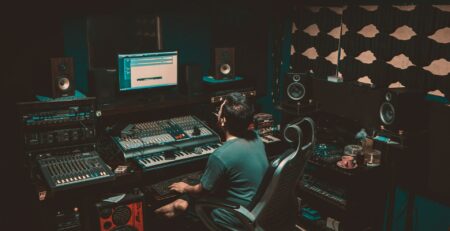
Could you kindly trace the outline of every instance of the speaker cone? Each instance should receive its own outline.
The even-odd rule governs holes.
[[[231,68],[229,64],[222,64],[220,67],[220,72],[225,75],[229,74],[231,72]]]
[[[305,90],[304,85],[298,82],[294,82],[294,83],[289,84],[287,88],[287,94],[290,99],[295,100],[301,100],[305,95]]]
[[[66,77],[62,77],[57,80],[58,82],[58,88],[63,91],[65,91],[69,89],[70,87],[70,80]]]
[[[112,217],[113,223],[119,226],[127,224],[131,217],[131,211],[129,207],[125,206],[118,206],[114,211],[112,215]]]
[[[293,77],[293,81],[297,82],[300,81],[300,75],[294,75]]]
[[[389,102],[384,102],[380,107],[380,118],[382,122],[386,125],[390,125],[394,122],[395,118],[395,109],[393,105]]]

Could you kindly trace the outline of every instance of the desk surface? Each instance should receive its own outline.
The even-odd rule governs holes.
[[[97,150],[109,166],[114,169],[119,165],[127,165],[129,170],[123,174],[116,174],[115,180],[108,182],[83,186],[82,186],[68,190],[53,192],[48,188],[44,179],[38,178],[33,182],[34,188],[41,202],[51,199],[58,200],[65,200],[62,198],[82,198],[83,196],[98,197],[105,193],[117,191],[126,191],[134,188],[152,184],[187,173],[202,170],[206,167],[207,158],[202,159],[190,162],[177,164],[163,168],[148,172],[143,172],[133,160],[125,162],[121,161],[119,157],[113,158],[110,156],[117,155],[109,148],[98,148],[103,146],[101,144],[97,146]],[[284,142],[276,142],[274,143],[266,144],[266,150],[269,161],[279,155],[288,147]]]

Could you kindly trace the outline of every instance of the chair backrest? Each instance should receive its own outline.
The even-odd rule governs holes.
[[[305,166],[312,153],[315,140],[314,123],[311,118],[305,118],[293,124],[289,124],[285,129],[292,129],[298,133],[298,140],[296,149],[290,149],[281,155],[272,162],[254,199],[248,208],[255,217],[255,229],[268,231],[271,230],[294,230],[298,211],[298,205],[296,191],[297,185],[303,174]],[[302,146],[302,130],[299,125],[305,122],[311,126],[311,138],[308,144]],[[294,142],[288,139],[289,142]]]

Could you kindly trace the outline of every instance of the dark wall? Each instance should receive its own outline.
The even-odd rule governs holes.
[[[6,219],[2,219],[2,227],[14,226],[14,229],[32,230],[32,222],[25,218],[21,223],[12,223],[19,217],[30,217],[27,211],[31,207],[30,198],[37,195],[30,195],[30,188],[26,185],[28,177],[27,173],[23,171],[23,155],[19,152],[18,121],[15,112],[15,102],[31,99],[33,88],[51,83],[45,83],[47,79],[43,78],[41,73],[50,69],[47,57],[63,56],[63,42],[60,15],[51,14],[47,11],[40,11],[33,5],[29,5],[28,8],[23,6],[15,8],[8,8],[7,13],[2,15],[2,31],[3,36],[4,53],[2,85],[2,97],[6,103],[2,109],[2,117],[4,124],[3,129],[7,135],[3,136],[2,142],[6,155],[2,155],[2,163],[4,163],[5,180],[2,184],[4,188],[5,207],[10,208]]]
[[[48,91],[50,83],[49,68],[49,57],[73,56],[75,60],[75,72],[77,89],[87,93],[87,61],[88,57],[87,50],[85,18],[90,15],[114,13],[125,14],[140,13],[153,13],[161,15],[163,44],[164,49],[177,49],[180,53],[180,64],[189,63],[200,64],[204,74],[212,74],[211,62],[214,47],[225,46],[233,46],[237,48],[237,74],[251,79],[261,92],[266,92],[266,80],[269,75],[267,66],[270,65],[269,46],[269,26],[271,17],[273,13],[267,3],[254,4],[254,2],[242,3],[233,0],[224,5],[200,0],[187,2],[173,0],[167,1],[132,2],[117,4],[90,3],[86,5],[76,4],[70,6],[54,5],[47,6],[43,5],[35,5],[33,10],[11,13],[9,28],[11,38],[8,44],[12,50],[8,66],[16,78],[14,85],[20,85],[20,89],[13,92],[19,100],[30,99],[36,93]]]
[[[157,15],[161,18],[161,33],[163,48],[165,50],[178,50],[179,54],[179,64],[184,64],[188,63],[195,64],[200,64],[204,73],[207,73],[210,61],[209,54],[210,56],[211,33],[210,12],[206,6],[193,4],[188,6],[180,5],[167,8],[159,5],[157,9],[147,6],[140,10],[134,9],[128,10],[122,14],[132,15],[134,14]],[[75,61],[77,89],[88,94],[88,78],[89,60],[87,36],[87,17],[105,14],[109,14],[109,12],[96,11],[70,17],[63,18],[64,42],[64,51],[65,55],[74,57]],[[114,14],[121,14],[121,12],[114,12]]]

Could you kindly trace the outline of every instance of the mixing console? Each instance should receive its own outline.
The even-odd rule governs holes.
[[[50,188],[55,191],[78,187],[86,185],[114,180],[115,177],[113,173],[94,150],[89,152],[85,152],[75,153],[68,155],[55,156],[50,154],[40,155],[38,160],[38,164],[47,183]]]
[[[184,116],[165,120],[145,122],[141,123],[131,124],[125,127],[121,132],[120,136],[112,136],[113,140],[117,145],[123,154],[126,160],[135,157],[186,148],[212,143],[217,143],[221,140],[218,135],[206,125],[194,116]]]

